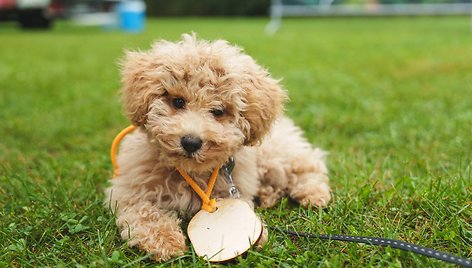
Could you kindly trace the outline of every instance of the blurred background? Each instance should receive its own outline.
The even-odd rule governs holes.
[[[267,31],[276,31],[280,25],[279,18],[285,16],[389,16],[442,15],[463,15],[472,14],[471,0],[271,0],[204,0],[200,1],[184,0],[170,1],[156,0],[21,0],[0,0],[0,21],[16,21],[21,28],[50,28],[54,20],[72,20],[81,25],[99,25],[111,28],[120,28],[124,30],[138,32],[144,28],[144,17],[197,16],[269,16],[273,19]]]

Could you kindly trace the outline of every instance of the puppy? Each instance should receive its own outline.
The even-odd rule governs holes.
[[[106,191],[106,206],[115,211],[117,225],[123,239],[127,240],[130,246],[136,246],[150,254],[156,261],[164,261],[187,252],[186,237],[181,228],[181,219],[195,214],[201,208],[201,200],[177,171],[176,167],[183,169],[205,190],[213,169],[224,165],[230,157],[234,157],[236,165],[231,175],[242,199],[253,207],[255,200],[260,207],[272,207],[283,196],[288,196],[306,207],[311,205],[325,207],[330,199],[330,190],[323,151],[312,147],[303,137],[302,132],[291,120],[283,116],[283,105],[287,98],[287,93],[269,73],[239,48],[221,40],[211,42],[196,39],[195,35],[184,34],[179,42],[157,41],[148,52],[127,52],[122,64],[122,96],[126,115],[138,129],[123,139],[117,159],[120,168],[117,176],[110,181],[111,185]],[[229,183],[220,175],[217,180],[212,194],[212,198],[229,198]]]

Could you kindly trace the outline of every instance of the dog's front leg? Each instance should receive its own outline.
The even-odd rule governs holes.
[[[122,238],[128,241],[128,246],[136,246],[150,254],[153,259],[157,261],[164,261],[183,254],[187,249],[185,236],[180,226],[180,220],[175,211],[163,210],[148,202],[120,208],[117,212],[117,225],[120,231]]]

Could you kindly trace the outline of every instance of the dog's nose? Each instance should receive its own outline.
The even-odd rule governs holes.
[[[181,144],[185,151],[189,153],[189,154],[193,153],[197,151],[201,148],[202,144],[202,140],[200,138],[188,135],[187,135],[181,138]]]

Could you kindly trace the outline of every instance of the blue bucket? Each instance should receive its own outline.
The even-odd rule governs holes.
[[[135,33],[140,32],[144,29],[145,19],[145,15],[146,7],[144,1],[133,0],[131,1],[124,1],[119,4],[118,9],[119,16],[120,22],[120,28],[125,31]]]

